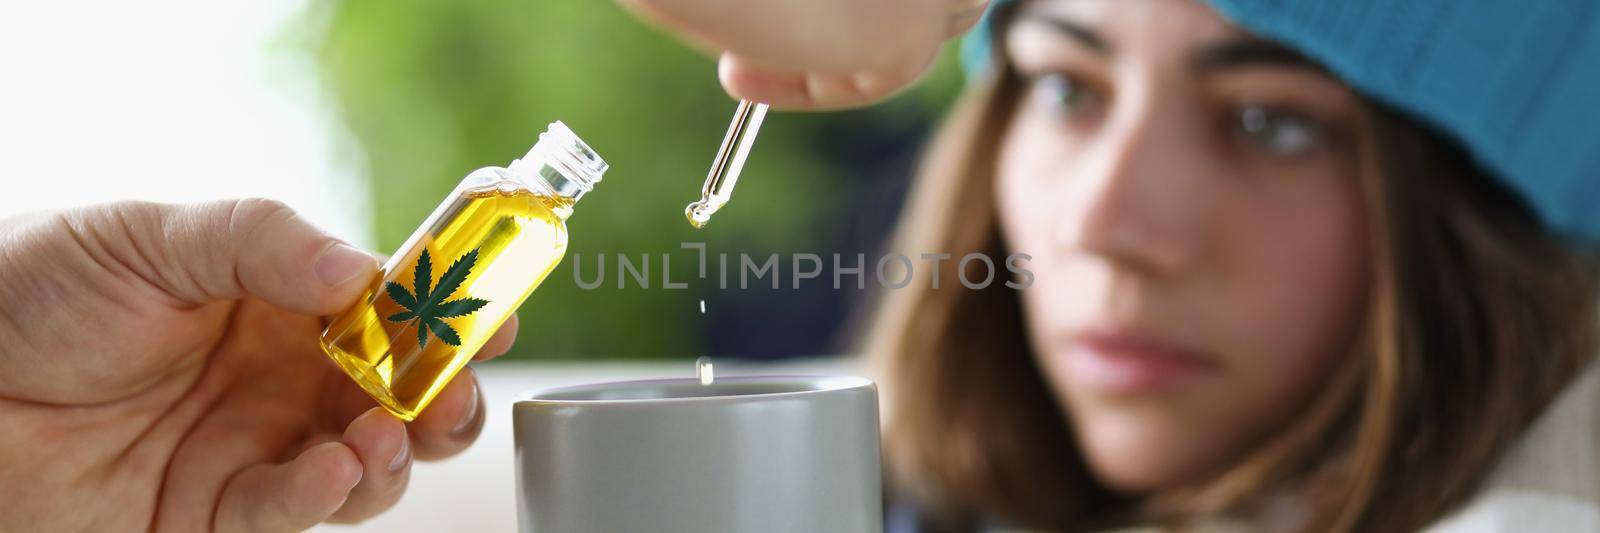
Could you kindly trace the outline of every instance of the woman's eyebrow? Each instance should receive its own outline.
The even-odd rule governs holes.
[[[1210,45],[1196,52],[1191,60],[1195,70],[1200,73],[1212,73],[1216,71],[1249,66],[1274,66],[1300,68],[1321,72],[1323,69],[1297,51],[1275,43],[1257,38],[1247,37],[1225,41],[1219,44]]]
[[[1057,32],[1070,38],[1097,54],[1104,56],[1111,55],[1113,51],[1109,43],[1100,35],[1086,26],[1073,21],[1048,14],[1040,13],[1026,13],[1019,16],[1015,24],[1034,23],[1046,25]]]

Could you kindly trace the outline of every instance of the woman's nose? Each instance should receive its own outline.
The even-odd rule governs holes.
[[[1203,157],[1193,148],[1202,141],[1185,132],[1189,129],[1162,119],[1163,111],[1152,104],[1141,104],[1136,108],[1114,110],[1101,128],[1061,172],[1066,197],[1059,204],[1054,227],[1056,244],[1072,252],[1098,256],[1126,267],[1155,274],[1171,274],[1187,265],[1196,236],[1203,230],[1204,196],[1195,186],[1194,174],[1204,172]]]

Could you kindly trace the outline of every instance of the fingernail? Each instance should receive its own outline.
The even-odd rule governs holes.
[[[465,437],[472,429],[475,424],[481,401],[480,395],[475,388],[471,392],[471,399],[468,408],[456,426],[451,430],[451,435],[458,438]]]
[[[402,439],[401,445],[391,460],[388,466],[390,472],[397,472],[403,468],[409,462],[410,454],[409,436]]]
[[[314,269],[317,276],[325,285],[334,286],[341,284],[362,273],[374,261],[369,255],[348,245],[341,243],[335,243],[322,252],[315,262]]]

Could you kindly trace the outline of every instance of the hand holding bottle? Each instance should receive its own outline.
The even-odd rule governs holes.
[[[927,71],[944,42],[974,26],[989,0],[619,0],[642,17],[677,32],[696,45],[720,54],[719,73],[723,86],[733,96],[788,109],[830,109],[861,106],[877,102],[912,84]]]
[[[437,459],[458,453],[475,440],[484,420],[484,403],[471,373],[447,386],[428,411],[408,426],[380,409],[325,357],[317,341],[327,315],[346,308],[375,279],[375,259],[315,229],[279,202],[246,200],[179,206],[129,202],[13,217],[0,225],[0,383],[0,531],[277,531],[302,529],[326,520],[356,522],[391,507],[404,491],[412,458]],[[511,321],[478,351],[478,358],[495,357],[509,348],[516,327]]]

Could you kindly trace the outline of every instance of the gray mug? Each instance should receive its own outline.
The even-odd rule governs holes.
[[[858,377],[782,376],[718,378],[708,386],[689,379],[640,381],[567,387],[533,393],[516,402],[513,409],[520,530],[525,533],[881,532],[882,526],[879,457],[879,432],[876,387],[870,380]]]

